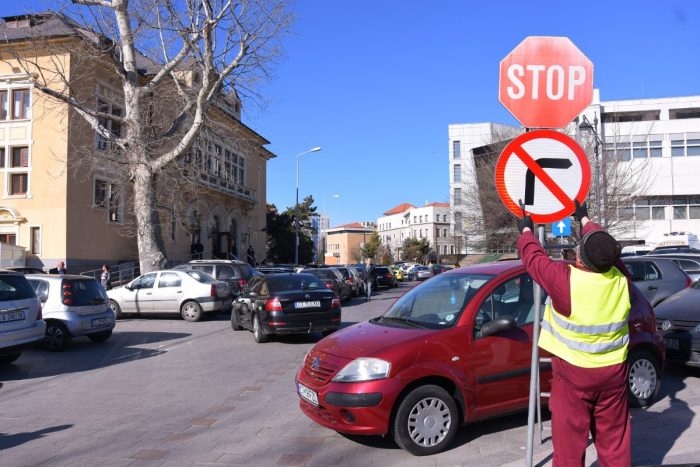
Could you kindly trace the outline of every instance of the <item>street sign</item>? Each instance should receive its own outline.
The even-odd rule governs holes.
[[[571,236],[571,221],[570,217],[566,217],[561,220],[553,222],[551,225],[552,235],[559,237],[567,237]]]
[[[563,128],[591,103],[593,94],[593,63],[566,37],[544,37],[530,36],[525,39],[500,62],[499,100],[525,128]]]
[[[522,211],[519,205],[520,199],[535,223],[548,223],[560,220],[572,214],[575,209],[573,199],[583,203],[590,187],[591,173],[587,157],[582,148],[571,138],[559,132],[550,130],[535,130],[523,134],[511,141],[502,152],[497,162],[495,176],[496,188],[501,199],[509,211],[517,216],[522,218]]]

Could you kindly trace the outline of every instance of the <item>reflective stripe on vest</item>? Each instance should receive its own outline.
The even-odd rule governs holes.
[[[620,271],[614,268],[605,273],[595,273],[581,270],[571,266],[570,282],[571,292],[571,315],[567,317],[558,314],[552,305],[551,300],[548,300],[542,324],[542,331],[538,342],[539,346],[572,364],[583,367],[600,367],[620,363],[626,360],[629,339],[628,322],[630,303],[627,279]]]

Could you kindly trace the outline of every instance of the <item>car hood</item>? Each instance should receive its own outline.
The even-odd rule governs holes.
[[[360,357],[370,357],[379,356],[386,350],[392,349],[395,351],[397,347],[408,348],[413,341],[425,341],[428,336],[436,331],[428,329],[402,328],[376,324],[367,321],[350,326],[338,331],[323,339],[314,346],[314,351],[318,351],[349,359],[354,359]]]
[[[657,319],[685,320],[688,321],[700,321],[700,311],[698,311],[697,304],[700,300],[700,289],[686,288],[670,297],[654,308],[654,312]]]

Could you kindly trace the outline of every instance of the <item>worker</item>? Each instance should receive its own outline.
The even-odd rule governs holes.
[[[631,466],[631,426],[628,406],[627,387],[628,315],[631,307],[629,289],[629,274],[620,259],[621,246],[613,237],[589,219],[586,205],[575,201],[575,217],[580,222],[582,239],[576,250],[576,265],[551,260],[535,237],[532,218],[523,211],[523,218],[518,220],[518,228],[521,233],[518,243],[518,250],[529,274],[548,293],[538,346],[552,354],[552,385],[549,406],[552,418],[553,466],[583,466],[590,432],[601,466]]]

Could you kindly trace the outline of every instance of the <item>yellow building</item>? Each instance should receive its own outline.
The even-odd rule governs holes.
[[[326,231],[327,235],[327,246],[324,258],[327,265],[350,264],[360,263],[363,260],[361,250],[367,240],[374,229],[369,227],[365,227],[362,223],[356,222],[331,228]]]
[[[69,272],[77,273],[99,267],[101,263],[113,264],[138,260],[134,228],[129,174],[119,152],[98,135],[75,109],[49,96],[33,86],[33,78],[14,58],[30,57],[45,69],[53,67],[65,78],[73,94],[81,103],[118,117],[125,112],[121,88],[113,70],[106,63],[88,62],[78,51],[85,36],[77,33],[76,25],[59,14],[39,14],[3,18],[2,33],[7,39],[0,48],[0,241],[25,247],[27,266],[47,268],[64,259]],[[188,155],[169,168],[159,193],[158,205],[166,257],[175,262],[188,260],[195,244],[201,245],[204,257],[225,257],[235,250],[241,258],[249,246],[253,246],[258,261],[265,257],[266,164],[274,155],[263,147],[270,142],[240,121],[241,104],[234,92],[219,98],[207,116],[210,123]],[[158,108],[153,119],[168,118],[167,100],[154,94],[149,104]],[[143,79],[147,80],[153,63],[141,56]],[[114,135],[123,131],[115,120],[104,123]],[[46,48],[38,49],[35,40],[41,38]]]

